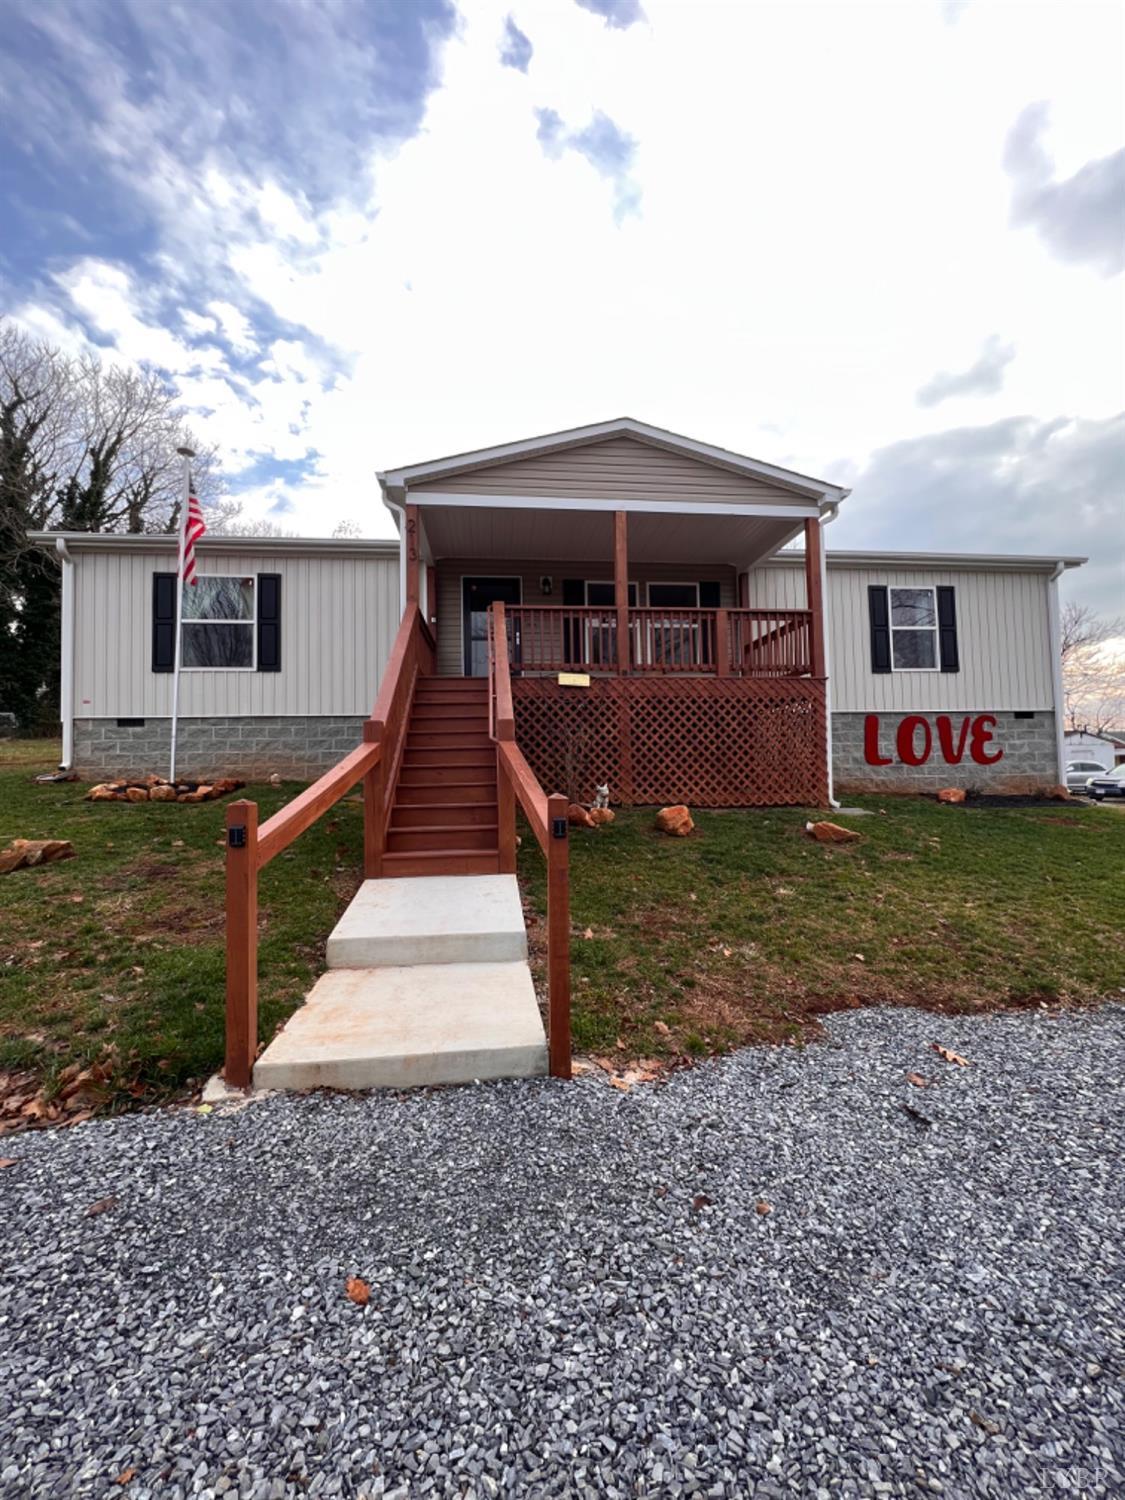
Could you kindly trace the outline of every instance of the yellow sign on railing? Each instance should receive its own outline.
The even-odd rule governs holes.
[[[576,673],[564,672],[558,674],[558,684],[562,686],[575,687],[589,687],[591,682],[590,674],[584,673]]]

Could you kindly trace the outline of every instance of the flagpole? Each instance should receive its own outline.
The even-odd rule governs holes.
[[[175,632],[174,637],[174,660],[170,747],[170,767],[169,780],[173,785],[176,780],[177,727],[181,658],[182,614],[185,548],[190,490],[190,463],[195,454],[189,447],[179,447],[176,452],[183,458],[183,483],[179,526]]]

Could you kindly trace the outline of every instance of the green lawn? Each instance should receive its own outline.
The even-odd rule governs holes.
[[[207,1077],[221,1063],[224,1025],[223,840],[225,805],[85,803],[83,784],[34,785],[34,775],[57,764],[58,745],[0,741],[0,846],[14,836],[70,838],[78,858],[0,877],[0,1070],[30,1069],[42,1072],[48,1085],[67,1064],[109,1060],[117,1097],[129,1084],[162,1094]],[[347,798],[268,866],[261,876],[260,1034],[267,1038],[299,1002],[322,965],[325,939],[358,883],[362,850],[362,807]],[[255,785],[242,794],[257,800],[263,821],[301,788]]]
[[[695,834],[684,841],[657,834],[649,810],[619,810],[614,824],[597,832],[574,830],[572,840],[574,1042],[579,1049],[610,1050],[623,1040],[626,1056],[707,1052],[746,1041],[797,1038],[826,1011],[884,1002],[968,1011],[1049,1001],[1083,1002],[1118,992],[1125,983],[1125,952],[1121,944],[1125,822],[1108,809],[1069,804],[1048,808],[974,809],[909,798],[855,800],[874,816],[834,818],[864,836],[858,845],[820,846],[804,833],[807,812],[783,810],[697,813]],[[543,860],[533,839],[524,837],[520,858],[525,887],[540,915],[545,901]]]
[[[974,810],[905,799],[866,802],[876,816],[851,820],[864,836],[859,846],[823,847],[807,839],[800,811],[699,813],[694,837],[677,841],[655,834],[649,811],[625,811],[598,834],[576,830],[572,842],[574,1033],[579,1050],[622,1048],[627,1055],[702,1053],[743,1041],[794,1039],[827,1010],[882,1001],[971,1009],[1052,1000],[1082,1002],[1117,992],[1125,981],[1120,939],[1125,820],[1104,808]],[[49,1092],[62,1069],[101,1060],[113,1079],[106,1101],[167,1094],[208,1076],[221,1062],[223,1030],[223,805],[86,803],[83,784],[35,785],[34,775],[57,764],[56,743],[0,741],[0,845],[15,836],[72,839],[77,859],[0,878],[0,1071],[37,1073]],[[321,968],[325,939],[360,879],[362,814],[358,799],[348,798],[269,866],[261,880],[260,991],[263,1040],[291,1012]],[[532,838],[524,836],[520,869],[530,908],[543,910],[543,860]],[[297,791],[292,785],[249,787],[265,819]],[[539,924],[532,924],[533,950],[540,959]]]

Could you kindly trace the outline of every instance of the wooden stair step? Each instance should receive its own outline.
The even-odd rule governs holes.
[[[467,730],[471,732],[488,731],[488,713],[483,709],[478,713],[465,712],[459,704],[446,707],[436,707],[428,705],[416,705],[411,714],[411,726],[431,730],[436,729],[451,732],[455,730]]]
[[[478,850],[496,852],[498,848],[498,825],[494,823],[473,826],[459,825],[436,825],[425,827],[390,828],[387,848],[390,853],[405,852],[459,850]]]
[[[466,779],[462,776],[449,777],[448,773],[436,778],[424,771],[404,772],[400,777],[395,799],[395,806],[417,806],[455,802],[462,804],[472,803],[483,804],[497,802],[497,782],[495,774],[490,777]]]
[[[473,747],[463,749],[442,747],[412,749],[407,747],[404,752],[402,764],[403,770],[472,768],[480,770],[490,768],[495,772],[495,753],[490,749],[480,749]]]
[[[432,730],[412,725],[406,738],[405,749],[407,753],[421,749],[472,749],[486,752],[494,749],[493,742],[484,728],[469,731],[463,730]]]
[[[498,803],[494,800],[477,802],[461,801],[435,801],[430,803],[406,804],[396,801],[392,813],[391,832],[397,832],[412,827],[497,825],[498,821]]]

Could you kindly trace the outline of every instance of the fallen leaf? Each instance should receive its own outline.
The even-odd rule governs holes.
[[[8,1168],[17,1164],[18,1159],[10,1158],[0,1158],[0,1170]]]
[[[923,1076],[915,1072],[907,1072],[906,1077],[909,1082],[916,1087],[923,1088],[928,1086],[928,1080]]]
[[[209,1115],[213,1110],[214,1106],[210,1104],[201,1104],[196,1108],[196,1113],[202,1115]]]
[[[628,1092],[631,1088],[631,1084],[623,1078],[615,1076],[609,1079],[610,1085],[623,1092]]]
[[[48,1115],[50,1111],[46,1100],[39,1094],[29,1100],[22,1106],[21,1114],[29,1118],[40,1119]]]
[[[703,1193],[699,1193],[694,1196],[692,1202],[692,1208],[693,1212],[698,1213],[706,1206],[711,1206],[713,1201],[709,1196]]]
[[[661,1199],[668,1197],[669,1189],[667,1185],[659,1185],[656,1190],[656,1196]]]
[[[902,1103],[901,1108],[914,1119],[927,1128],[931,1126],[933,1122],[927,1117],[909,1104]]]
[[[732,954],[732,950],[728,947],[723,947],[721,951],[723,956],[729,958]]]
[[[772,1212],[772,1205],[765,1200],[758,1200],[755,1206],[757,1213],[761,1216],[765,1216]]]
[[[662,1021],[656,1021],[654,1024],[654,1030],[661,1035],[665,1036],[670,1035],[670,1029],[668,1025]]]
[[[963,1067],[969,1065],[967,1060],[955,1052],[937,1043],[931,1043],[932,1049],[948,1063]]]
[[[697,894],[694,892],[689,892],[689,899],[693,902],[697,902],[698,900]]]
[[[853,956],[854,959],[859,962],[865,962],[865,956],[861,953],[856,952]]]
[[[130,1483],[135,1477],[137,1472],[135,1467],[129,1467],[124,1470],[115,1478],[114,1483],[120,1486],[124,1486]]]
[[[594,937],[594,933],[592,928],[588,927],[585,930],[583,935],[585,940],[592,940]]]
[[[70,899],[72,903],[80,903],[84,901],[84,895],[81,893],[71,893]]]
[[[96,1202],[88,1207],[85,1216],[90,1217],[101,1215],[117,1206],[119,1200],[116,1196],[110,1195]]]
[[[979,1428],[988,1434],[994,1436],[999,1434],[1001,1430],[999,1424],[983,1417],[975,1411],[969,1412],[969,1419]]]
[[[369,1284],[361,1278],[355,1276],[348,1278],[345,1287],[346,1295],[352,1302],[360,1306],[366,1306],[370,1299],[370,1289]]]

